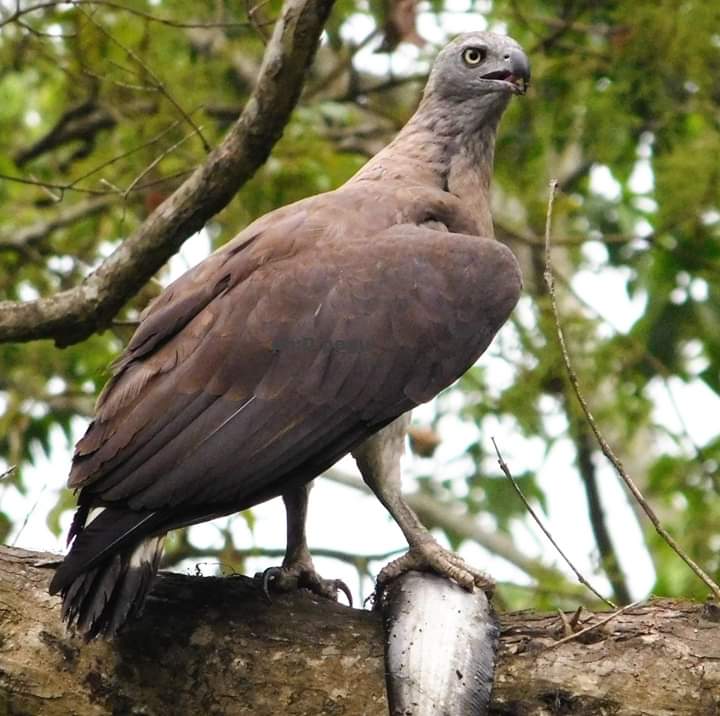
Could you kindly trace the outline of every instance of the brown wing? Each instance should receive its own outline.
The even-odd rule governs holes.
[[[427,400],[459,377],[482,353],[517,301],[521,281],[513,255],[498,242],[402,224],[373,236],[355,239],[327,236],[303,245],[290,234],[259,235],[239,250],[215,256],[185,289],[153,310],[134,339],[111,386],[101,400],[97,418],[79,444],[70,485],[84,487],[81,499],[167,513],[167,522],[175,524],[186,517],[240,509],[282,492],[288,479],[310,479],[396,416]]]

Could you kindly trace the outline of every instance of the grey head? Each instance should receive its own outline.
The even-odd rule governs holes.
[[[516,41],[509,37],[490,32],[471,32],[460,35],[442,49],[435,59],[425,92],[425,98],[431,96],[455,103],[468,103],[496,104],[503,108],[512,94],[525,94],[530,78],[530,68],[528,58]]]
[[[412,177],[416,181],[421,173],[427,172],[432,183],[438,180],[444,185],[457,187],[459,176],[463,185],[468,186],[474,182],[487,190],[490,184],[496,131],[500,119],[512,96],[525,93],[530,79],[529,61],[519,44],[509,37],[489,32],[471,32],[460,35],[443,48],[436,57],[419,106],[413,116],[391,144],[372,159],[351,181],[386,177],[391,170],[393,177]],[[489,212],[480,222],[486,235],[492,234]]]

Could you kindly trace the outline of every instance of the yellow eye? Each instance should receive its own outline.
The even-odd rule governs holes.
[[[464,49],[462,56],[463,60],[467,65],[472,66],[477,65],[485,59],[486,55],[486,50],[483,48],[472,47]]]

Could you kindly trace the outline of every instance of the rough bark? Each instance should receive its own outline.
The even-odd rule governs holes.
[[[206,714],[273,716],[280,714],[381,714],[385,712],[383,645],[380,620],[370,612],[350,609],[303,595],[279,596],[269,606],[247,578],[201,578],[165,573],[157,582],[142,619],[115,643],[98,641],[84,644],[81,638],[68,636],[59,620],[59,600],[46,594],[52,569],[32,567],[36,561],[54,556],[11,549],[0,551],[0,712],[1,716],[133,714],[157,715]]]
[[[9,548],[0,550],[0,715],[71,714],[256,714],[378,716],[386,714],[382,628],[379,614],[333,605],[302,593],[278,597],[268,606],[247,578],[202,578],[166,573],[158,581],[143,618],[115,643],[88,643],[67,634],[59,620],[59,599],[46,595],[51,569],[33,566],[50,555]],[[720,619],[717,608],[679,601],[657,600],[621,615],[585,637],[553,647],[563,630],[559,616],[522,613],[501,615],[502,637],[491,714],[546,715],[552,714],[677,715],[709,716],[720,712]]]
[[[201,166],[164,202],[94,271],[77,287],[48,297],[22,303],[9,301],[0,301],[0,341],[27,341],[51,337],[59,347],[82,341],[96,331],[104,329],[121,308],[179,248],[184,240],[200,229],[206,221],[223,208],[265,160],[275,142],[279,139],[299,96],[308,67],[314,55],[320,35],[334,0],[287,0],[267,48],[255,88],[241,115],[221,143]]]

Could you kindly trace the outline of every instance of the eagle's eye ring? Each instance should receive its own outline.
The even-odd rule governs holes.
[[[487,52],[484,48],[474,47],[467,47],[462,54],[462,58],[466,65],[471,66],[475,66],[481,63],[485,59]]]

